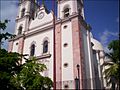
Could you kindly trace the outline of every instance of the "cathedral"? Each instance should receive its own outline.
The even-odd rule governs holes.
[[[26,58],[28,58],[31,56],[35,56],[38,60],[39,63],[43,63],[47,66],[47,70],[46,70],[41,74],[44,76],[50,77],[54,84],[53,88],[60,89],[104,89],[104,81],[102,73],[102,65],[104,61],[104,51],[102,46],[100,42],[93,38],[90,27],[85,20],[83,0],[57,0],[57,17],[53,10],[49,11],[48,11],[47,7],[43,4],[39,5],[37,1],[35,0],[20,0],[19,2],[19,6],[18,13],[16,19],[16,23],[14,35],[15,33],[16,37],[14,38],[9,40],[9,47],[8,51],[11,52],[17,52],[21,54],[27,54]],[[24,59],[20,62],[21,64],[25,63],[25,61]]]

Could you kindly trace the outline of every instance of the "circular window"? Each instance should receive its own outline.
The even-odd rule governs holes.
[[[67,27],[67,25],[65,25],[64,28],[65,30]]]
[[[64,63],[64,66],[65,68],[68,67],[68,63]]]
[[[18,45],[18,42],[15,44]]]
[[[64,88],[68,88],[70,87],[66,84],[65,86],[64,84]]]
[[[67,47],[69,45],[66,43],[65,42],[64,47]]]

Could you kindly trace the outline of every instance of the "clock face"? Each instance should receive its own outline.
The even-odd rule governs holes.
[[[41,11],[38,15],[38,19],[42,19],[44,17],[44,13],[42,12]]]

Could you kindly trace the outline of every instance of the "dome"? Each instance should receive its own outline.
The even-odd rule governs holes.
[[[93,38],[91,38],[91,42],[93,43],[93,48],[92,46],[93,50],[103,50],[103,47],[101,43],[95,39]]]

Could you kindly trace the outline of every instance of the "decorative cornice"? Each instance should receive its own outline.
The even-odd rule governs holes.
[[[8,40],[10,41],[8,42],[16,40],[22,37],[24,37],[25,38],[38,33],[41,32],[46,31],[44,30],[48,30],[54,27],[52,26],[54,25],[50,25],[50,26],[45,27],[41,29],[31,32],[27,34],[24,34],[18,35],[14,38]]]
[[[53,21],[48,21],[50,22],[44,23],[42,24],[33,28],[29,29],[30,30],[28,31],[33,30],[45,25],[53,23],[51,22]],[[48,27],[49,27],[49,26],[48,25]]]
[[[80,23],[84,26],[87,31],[88,29],[87,30],[88,25],[85,21],[82,16],[77,13],[73,13],[75,14],[69,16],[69,17],[63,19],[59,19],[55,21],[55,23],[56,25],[62,23],[69,21],[71,21],[73,18],[78,17],[80,21]],[[26,34],[18,35],[14,38],[9,40],[9,41],[13,41],[18,39],[22,37],[25,37],[23,38],[28,37],[32,35],[36,34],[40,32],[42,32],[46,30],[48,30],[52,28],[53,28],[53,24],[51,25],[50,25],[41,29],[37,30],[34,31]],[[39,28],[40,26],[37,27],[29,30],[28,31],[28,32],[31,30]],[[27,32],[27,31],[26,31],[26,32]]]
[[[78,16],[78,13],[76,13],[74,14],[62,19],[60,17],[57,21],[56,19],[56,24],[63,23],[69,21],[71,21],[71,19]]]
[[[50,58],[51,56],[51,54],[44,54],[40,56],[37,56],[37,60],[38,59]]]
[[[21,18],[16,18],[16,20],[14,21],[19,22],[23,20],[27,18],[25,17],[30,17],[30,15],[26,14],[28,15],[26,15]]]
[[[8,40],[10,42],[18,39],[24,37],[25,39],[25,35],[23,34],[19,35],[18,35],[13,38],[12,38]]]
[[[77,14],[79,13],[75,13],[65,18],[56,20],[56,24],[63,23],[69,21],[71,21],[73,18],[78,17],[81,23],[85,28],[87,31],[88,29],[88,25],[81,15]]]
[[[32,36],[30,35],[36,34],[40,32],[42,32],[49,29],[53,28],[53,25],[52,25],[45,27],[41,29],[31,32],[25,35],[25,37]]]

